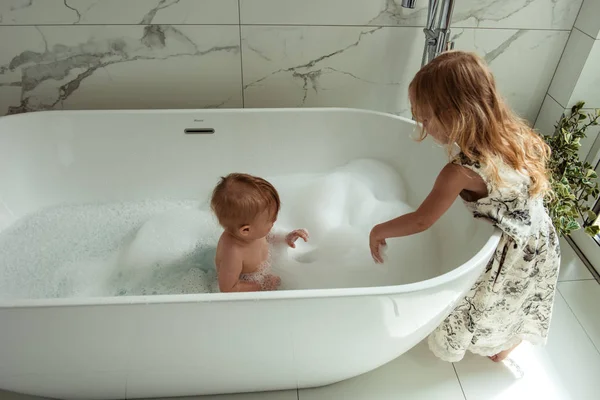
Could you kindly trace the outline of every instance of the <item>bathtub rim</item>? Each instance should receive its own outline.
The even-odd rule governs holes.
[[[495,226],[492,233],[483,247],[466,262],[450,271],[438,276],[422,281],[400,285],[351,288],[321,289],[286,290],[266,292],[217,293],[131,296],[94,297],[48,298],[4,300],[0,299],[0,309],[52,307],[81,306],[128,305],[139,304],[166,304],[210,302],[271,300],[376,296],[383,296],[416,292],[433,288],[451,282],[470,272],[481,264],[486,264],[493,254],[503,232]],[[286,112],[303,113],[317,113],[338,112],[371,115],[394,119],[416,126],[415,121],[402,116],[384,112],[356,108],[334,107],[306,107],[302,108],[238,108],[216,109],[143,109],[95,110],[47,110],[1,116],[0,122],[10,119],[26,118],[32,115],[41,114],[80,115],[91,114],[152,114],[233,113],[282,113]]]
[[[185,109],[171,109],[167,108],[163,109],[111,109],[65,110],[47,110],[33,111],[15,114],[0,116],[0,120],[26,118],[33,115],[52,114],[74,115],[97,114],[162,114],[173,113],[177,114],[196,113],[263,113],[261,112],[276,113],[286,112],[309,113],[313,112],[324,113],[332,111],[375,115],[400,120],[416,126],[416,122],[409,118],[391,113],[366,109],[343,107],[304,107],[300,108],[288,107],[280,108],[203,108],[197,109],[193,108]]]

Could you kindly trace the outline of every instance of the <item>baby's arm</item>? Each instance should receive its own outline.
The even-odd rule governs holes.
[[[438,176],[431,192],[415,212],[409,213],[381,224],[377,225],[372,229],[370,237],[370,245],[373,256],[377,262],[383,262],[379,253],[379,246],[385,245],[385,239],[390,238],[406,236],[425,231],[435,223],[452,205],[462,190],[468,187],[469,181],[473,179],[471,175],[465,167],[453,164],[448,164],[442,170]]]
[[[267,236],[267,242],[273,245],[286,243],[290,247],[295,248],[295,242],[298,238],[302,238],[306,242],[308,241],[309,237],[308,231],[304,229],[298,229],[288,233],[279,230],[275,231],[275,230],[271,231]]]
[[[242,272],[243,261],[240,253],[234,250],[232,250],[225,253],[218,266],[218,278],[219,288],[221,292],[247,292],[260,291],[261,287],[259,283],[241,281],[240,276]]]
[[[273,229],[267,236],[266,239],[268,243],[276,245],[277,244],[282,244],[285,242],[285,238],[286,234],[285,232],[281,230],[277,230]]]

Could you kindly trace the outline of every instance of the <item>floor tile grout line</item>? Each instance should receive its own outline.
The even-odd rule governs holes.
[[[591,280],[595,281],[596,280],[592,277],[590,278],[570,279],[560,280],[559,278],[558,283],[574,282],[578,282],[593,281]]]
[[[455,366],[455,363],[452,363],[452,367],[455,373],[455,375],[459,384],[462,393],[465,400],[468,400],[465,393],[463,386]]]
[[[551,99],[557,103],[563,110],[568,108],[568,107],[563,105],[551,94],[550,93],[548,89],[548,92],[545,94]],[[556,75],[556,70],[555,73]],[[562,57],[561,58],[562,60]],[[560,64],[560,61],[559,62]]]
[[[588,259],[585,254],[579,247],[572,238],[566,236],[565,240],[574,251],[577,257],[579,258],[595,280],[600,284],[600,274]]]
[[[586,32],[574,25],[573,30],[576,30],[588,37],[595,41],[596,40],[600,40],[595,38]]]
[[[562,293],[558,287],[556,290],[561,297],[565,302],[565,303],[579,324],[590,341],[593,347],[595,348],[599,355],[600,355],[600,350],[592,339],[588,332],[581,322],[579,318],[575,312],[572,308],[565,296]]]

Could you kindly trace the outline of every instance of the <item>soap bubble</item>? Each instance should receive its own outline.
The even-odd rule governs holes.
[[[218,291],[214,259],[219,236],[222,231],[204,200],[200,201],[171,201],[163,200],[104,204],[66,205],[44,209],[22,218],[0,233],[0,258],[3,278],[0,282],[0,298],[48,298],[203,293]],[[320,174],[298,174],[264,178],[271,181],[280,193],[283,207],[275,228],[282,230],[305,228],[311,233],[309,242],[298,241],[295,249],[283,247],[273,251],[273,270],[282,277],[282,289],[357,287],[400,284],[432,277],[421,266],[439,262],[436,248],[432,248],[433,237],[427,232],[407,238],[389,240],[386,252],[387,261],[383,267],[373,264],[368,244],[369,231],[376,224],[415,210],[405,202],[405,187],[399,174],[389,165],[373,160],[358,160]]]

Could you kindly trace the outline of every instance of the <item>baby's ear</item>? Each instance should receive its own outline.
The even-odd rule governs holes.
[[[250,232],[250,225],[243,225],[239,230],[240,235],[243,236],[247,236]]]

